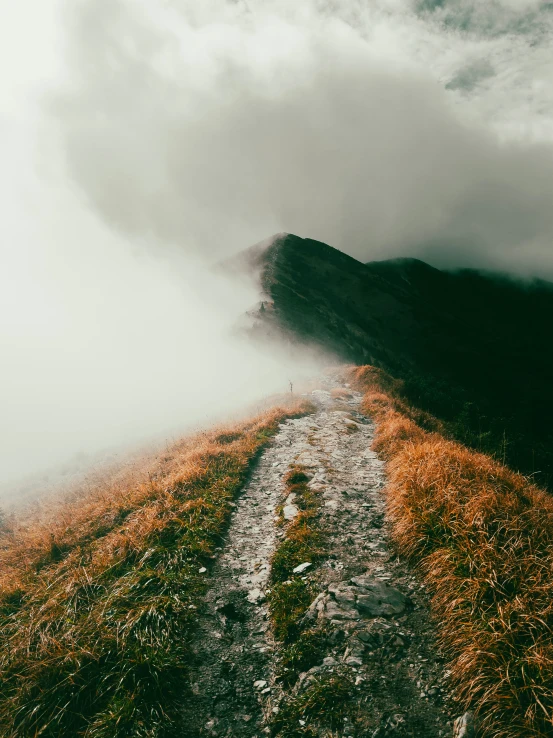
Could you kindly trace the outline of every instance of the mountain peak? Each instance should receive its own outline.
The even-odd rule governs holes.
[[[416,376],[419,387],[433,387],[430,410],[439,414],[438,403],[448,406],[455,401],[461,409],[465,405],[478,406],[481,439],[482,416],[501,418],[501,429],[511,424],[515,434],[523,427],[529,442],[516,465],[531,474],[536,463],[534,456],[550,434],[544,420],[553,412],[553,393],[550,388],[550,378],[553,374],[553,344],[547,340],[553,320],[553,291],[548,283],[543,287],[506,279],[501,275],[469,271],[443,271],[413,257],[363,263],[322,242],[288,233],[279,233],[250,250],[260,271],[264,297],[270,306],[259,322],[285,333],[290,341],[318,346],[340,359],[359,364],[373,364],[410,381]],[[550,462],[544,458],[541,468],[553,482],[553,455]]]

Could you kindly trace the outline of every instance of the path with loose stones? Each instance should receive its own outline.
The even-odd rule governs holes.
[[[198,612],[198,630],[194,641],[190,691],[184,702],[182,735],[187,738],[212,737],[258,738],[271,732],[267,725],[285,697],[274,679],[275,657],[279,647],[272,638],[265,598],[272,553],[285,532],[275,526],[276,505],[288,503],[288,515],[294,515],[293,499],[285,500],[283,479],[292,464],[301,464],[309,470],[310,486],[322,496],[324,526],[329,532],[329,556],[315,575],[321,593],[307,615],[314,621],[326,620],[331,632],[327,657],[309,672],[300,675],[295,694],[324,673],[338,668],[348,670],[356,687],[359,716],[355,726],[345,724],[339,736],[423,736],[429,738],[452,735],[452,711],[447,695],[447,676],[434,639],[425,592],[410,571],[390,551],[385,511],[383,463],[371,449],[375,424],[359,412],[360,394],[351,391],[342,399],[333,398],[330,390],[342,386],[336,378],[324,377],[320,388],[307,395],[317,407],[315,414],[283,422],[271,446],[263,454],[236,505],[223,547],[209,575],[211,585],[203,610]],[[382,592],[391,594],[389,608],[374,609],[374,596],[380,603]]]

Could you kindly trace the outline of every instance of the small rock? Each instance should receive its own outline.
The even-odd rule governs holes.
[[[335,666],[339,663],[333,657],[329,656],[330,657],[325,657],[323,660],[323,665],[328,667],[333,666]]]
[[[329,635],[328,640],[330,644],[335,646],[340,644],[344,642],[346,635],[345,631],[341,629],[334,629]]]
[[[312,566],[311,562],[305,562],[293,568],[293,573],[302,573],[311,566]]]
[[[349,656],[345,661],[345,664],[351,666],[360,666],[364,665],[362,659],[357,656],[351,655],[353,656]]]
[[[400,714],[394,714],[385,719],[382,723],[372,734],[372,738],[384,738],[384,736],[395,735],[398,728],[405,723],[404,717]]]
[[[376,580],[364,576],[354,578],[350,581],[358,587],[359,591],[356,604],[357,608],[361,614],[367,617],[372,617],[400,615],[405,611],[408,601],[406,597],[401,592],[384,581]]]
[[[333,621],[354,620],[358,620],[360,617],[356,609],[347,610],[341,607],[335,602],[332,600],[328,600],[324,607],[324,617],[332,622]]]
[[[258,588],[254,588],[248,592],[247,599],[249,603],[256,604],[260,604],[265,601],[266,598],[264,593]]]
[[[259,690],[263,689],[268,686],[267,685],[267,681],[265,680],[256,680],[254,683],[254,688]]]
[[[453,730],[453,738],[473,738],[475,733],[474,726],[474,720],[472,712],[466,712],[465,714],[459,717],[454,721]]]
[[[286,520],[291,520],[295,518],[298,514],[299,510],[294,504],[289,504],[283,507],[283,515]]]
[[[357,633],[357,638],[367,644],[372,644],[374,640],[374,635],[372,632],[366,631],[360,631],[358,632]]]
[[[300,624],[303,627],[308,627],[313,624],[323,609],[326,597],[325,593],[320,593],[316,598],[311,604],[303,618],[301,619]]]
[[[206,567],[202,567],[200,568],[199,569],[199,573],[201,574],[206,572],[207,571]]]
[[[348,419],[344,419],[344,422],[347,428],[355,431],[359,429],[359,424],[354,421]]]
[[[328,588],[329,593],[331,594],[333,598],[340,607],[345,610],[355,610],[356,606],[356,598],[354,589],[346,586],[342,583],[337,584],[331,584]]]

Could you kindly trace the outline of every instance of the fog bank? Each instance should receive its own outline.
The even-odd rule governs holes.
[[[255,281],[233,281],[183,252],[159,255],[145,243],[137,246],[109,229],[64,185],[46,187],[27,172],[25,192],[15,193],[0,224],[3,269],[0,273],[0,335],[2,343],[0,446],[0,486],[42,471],[51,472],[79,456],[82,462],[101,451],[116,450],[177,435],[192,426],[220,419],[271,393],[288,391],[288,382],[318,371],[319,362],[301,352],[291,354],[275,344],[257,348],[236,332],[245,312],[255,306],[260,296]]]
[[[553,62],[550,52],[553,24],[550,2],[495,0],[484,7],[473,0],[332,0],[281,0],[150,3],[143,0],[53,0],[49,3],[22,0],[4,4],[0,41],[1,256],[0,283],[0,483],[58,465],[73,456],[162,436],[287,387],[287,381],[318,369],[319,362],[303,354],[291,358],[280,346],[261,351],[238,340],[229,329],[259,297],[252,284],[229,285],[209,270],[209,265],[277,232],[288,231],[327,242],[362,260],[414,255],[439,266],[473,266],[552,278],[553,198]]]

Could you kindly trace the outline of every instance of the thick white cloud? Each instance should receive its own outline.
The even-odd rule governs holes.
[[[550,203],[553,192],[553,149],[549,143],[504,141],[477,116],[463,116],[441,84],[424,72],[414,45],[409,55],[399,47],[407,27],[440,41],[437,19],[424,20],[398,2],[395,14],[376,5],[373,28],[357,3],[294,6],[285,2],[262,2],[254,8],[215,1],[203,5],[182,0],[165,11],[143,4],[112,0],[75,5],[69,36],[73,86],[52,105],[62,127],[70,173],[99,213],[113,226],[139,239],[148,233],[159,242],[197,249],[218,256],[282,230],[322,239],[362,259],[409,254],[429,256],[438,264],[465,263],[524,271],[553,272],[549,256],[553,225]],[[458,50],[454,67],[463,57]]]

